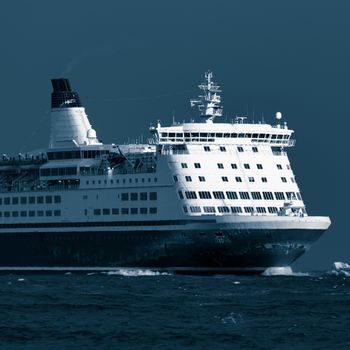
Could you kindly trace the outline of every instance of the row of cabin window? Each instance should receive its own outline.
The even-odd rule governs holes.
[[[61,196],[57,195],[58,196],[54,196],[48,195],[50,196],[40,196],[34,197],[36,196],[22,197],[8,197],[0,198],[0,205],[5,205],[32,204],[44,204],[61,203]]]
[[[77,168],[75,167],[63,167],[61,168],[48,168],[40,169],[40,176],[57,176],[76,175],[77,173]]]
[[[238,199],[247,200],[251,199],[256,200],[286,200],[290,200],[295,199],[302,200],[300,193],[288,192],[270,192],[266,191],[262,192],[254,191],[253,192],[241,191],[237,193],[236,191],[226,191],[226,197],[224,191],[213,191],[212,194],[208,191],[199,191],[197,197],[197,192],[193,191],[183,191],[179,190],[178,193],[180,199],[198,199],[230,199],[234,200]]]
[[[122,179],[122,180],[117,179],[115,180],[111,179],[109,182],[111,185],[116,184],[123,183],[123,184],[127,183],[126,179]],[[90,185],[90,183],[93,185],[98,184],[102,184],[102,180],[87,180],[86,183],[86,185]],[[138,178],[133,179],[131,178],[127,179],[129,180],[128,183],[133,183],[131,182],[138,183],[139,183],[139,179]],[[145,178],[141,178],[140,180],[141,183],[145,183],[146,181],[146,179]],[[104,182],[105,185],[107,185],[109,181],[105,179]],[[148,178],[148,183],[152,182],[152,178]],[[157,182],[157,178],[153,178],[154,183],[155,182]]]
[[[217,163],[218,170],[219,169],[224,169],[224,164],[222,163]],[[250,169],[250,164],[248,163],[244,163],[243,165],[245,169]],[[237,164],[233,163],[231,163],[231,168],[234,169],[238,169]],[[201,168],[201,164],[199,163],[194,163],[194,168]],[[184,168],[188,168],[188,164],[186,163],[181,163],[181,167]],[[262,164],[256,164],[257,168],[258,169],[262,170],[263,168]],[[276,164],[277,169],[282,170],[282,165],[280,164]],[[286,167],[289,171],[290,169],[290,165],[288,164],[287,163]]]
[[[197,132],[187,133],[172,133],[162,132],[160,137],[178,137],[199,138],[197,137],[206,138],[208,137],[213,138],[258,138],[262,139],[266,138],[270,138],[274,140],[276,139],[280,140],[285,139],[289,139],[290,135],[283,134],[279,134],[247,133],[201,133]]]
[[[274,214],[278,213],[279,209],[280,208],[274,207],[257,207],[255,208],[250,206],[246,207],[244,207],[234,206],[230,207],[226,206],[220,206],[216,207],[212,206],[205,206],[204,205],[203,210],[204,213],[217,213],[215,212],[224,213],[243,213],[243,208],[245,213],[260,213],[262,214],[267,213]],[[200,213],[202,212],[202,208],[199,206],[189,206],[189,211],[192,213]],[[187,206],[183,206],[184,213],[188,213],[188,208]]]
[[[185,177],[186,182],[192,182],[192,176],[188,175]],[[198,176],[198,180],[201,182],[205,182],[206,180],[204,176]],[[226,176],[222,176],[221,178],[223,182],[229,182],[229,178]],[[243,182],[241,177],[240,176],[236,176],[235,179],[236,182]],[[255,182],[255,178],[251,176],[249,176],[248,179],[249,182]],[[178,182],[179,181],[179,177],[176,175],[173,176],[174,182]],[[265,183],[268,182],[267,178],[265,177],[261,177],[261,181]],[[287,178],[285,177],[281,177],[281,181],[284,183],[287,183]],[[295,180],[292,176],[290,179],[293,184],[295,181]]]
[[[210,146],[204,146],[204,151],[207,152],[211,152],[211,150]],[[238,152],[244,152],[244,148],[242,146],[238,146],[237,149]],[[258,148],[254,146],[253,148],[252,146],[252,150],[255,154],[256,153],[258,152]],[[226,152],[226,147],[222,146],[220,146],[220,151],[225,152]]]
[[[35,211],[31,210],[29,211],[11,211],[13,212],[7,211],[3,211],[5,212],[0,211],[0,217],[6,217],[4,218],[13,217],[35,217],[35,216],[39,217],[48,216],[46,217],[57,216],[61,216],[61,210],[41,210]]]
[[[117,208],[113,208],[111,209],[107,208],[99,209],[95,209],[93,210],[93,214],[97,216],[100,215],[117,215],[122,214],[120,215],[139,214],[156,214],[157,212],[157,208],[155,207],[148,208],[144,207],[145,208],[120,208],[122,209]],[[84,213],[87,214],[87,211]]]
[[[109,150],[88,150],[80,152],[81,151],[72,151],[48,152],[47,155],[49,160],[53,160],[72,159],[79,159],[83,158],[88,159],[99,157],[105,154],[109,154]]]
[[[157,192],[148,192],[150,193],[144,192],[138,193],[134,192],[136,193],[121,193],[121,200],[124,201],[129,201],[129,200],[133,201],[142,200],[140,201],[153,200],[157,200]]]

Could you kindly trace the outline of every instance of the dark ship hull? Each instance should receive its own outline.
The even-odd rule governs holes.
[[[0,270],[38,269],[83,270],[109,270],[126,267],[131,268],[143,268],[161,270],[169,270],[185,273],[242,273],[246,274],[263,272],[266,268],[280,266],[287,266],[308,250],[312,243],[318,239],[324,230],[285,229],[219,230],[221,231],[205,230],[134,230],[119,231],[111,230],[106,231],[102,229],[97,231],[35,232],[3,232],[0,236]]]

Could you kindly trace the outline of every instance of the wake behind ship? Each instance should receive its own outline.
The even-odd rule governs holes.
[[[242,116],[229,123],[214,123],[214,119],[222,115],[220,89],[212,80],[212,72],[205,73],[205,82],[198,87],[203,91],[198,100],[191,100],[191,106],[198,106],[201,113],[199,122],[177,123],[164,127],[160,123],[150,128],[151,138],[147,144],[102,144],[90,123],[77,93],[72,91],[68,79],[53,79],[51,101],[51,135],[48,149],[38,152],[32,152],[12,158],[4,155],[0,165],[0,267],[20,269],[54,268],[71,269],[111,269],[125,267],[164,269],[182,272],[189,271],[259,273],[269,267],[289,265],[309,249],[312,245],[330,225],[329,217],[308,216],[286,152],[295,142],[291,137],[293,133],[281,120],[282,114],[276,113],[277,125],[246,123]]]

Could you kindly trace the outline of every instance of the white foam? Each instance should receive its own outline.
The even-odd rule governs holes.
[[[310,275],[308,273],[298,272],[294,272],[290,266],[285,266],[287,267],[271,267],[267,269],[263,272],[263,276],[295,276],[299,277],[308,276]]]
[[[333,263],[336,270],[343,269],[350,269],[350,265],[346,263],[342,262],[335,262]]]
[[[346,263],[342,262],[334,262],[333,264],[335,269],[331,270],[331,271],[327,273],[334,276],[346,277],[350,277],[350,265]]]
[[[152,276],[169,275],[169,273],[165,272],[156,271],[152,270],[132,269],[118,269],[120,270],[109,271],[105,273],[108,275],[118,275],[130,277],[147,276]]]

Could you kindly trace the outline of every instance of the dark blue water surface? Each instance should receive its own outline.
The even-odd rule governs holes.
[[[340,274],[317,273],[308,275],[239,277],[235,276],[184,276],[156,273],[149,271],[126,270],[109,274],[104,273],[8,274],[0,275],[0,348],[5,349],[243,349],[259,348],[264,349],[277,348],[350,349],[350,278]]]

